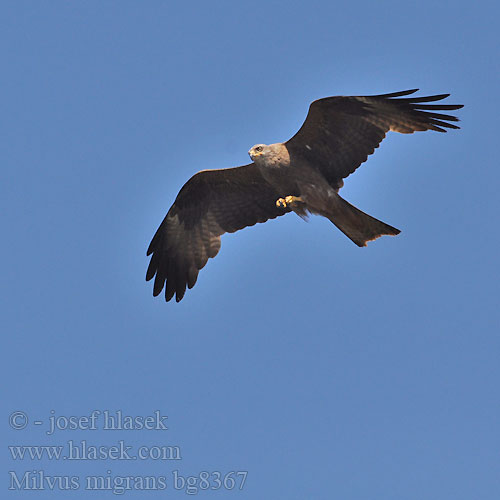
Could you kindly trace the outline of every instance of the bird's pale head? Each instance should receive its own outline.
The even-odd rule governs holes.
[[[263,144],[257,144],[250,149],[248,153],[253,162],[260,166],[271,167],[277,167],[288,166],[290,163],[290,157],[285,144],[281,143],[267,145]]]
[[[268,153],[269,146],[268,146],[264,144],[257,144],[252,147],[248,152],[248,153],[253,162],[258,162],[264,159],[266,154]]]

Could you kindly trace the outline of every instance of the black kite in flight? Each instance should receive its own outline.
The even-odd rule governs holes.
[[[326,217],[357,245],[362,246],[382,235],[396,235],[401,231],[362,212],[339,196],[338,191],[343,185],[343,179],[355,171],[379,145],[388,131],[407,133],[430,130],[446,132],[443,127],[455,129],[460,127],[448,122],[457,122],[457,117],[436,112],[460,109],[462,105],[440,104],[426,104],[446,98],[449,94],[420,97],[398,98],[415,93],[416,89],[394,93],[370,96],[341,96],[318,99],[311,104],[305,122],[297,133],[287,142],[268,145],[258,144],[250,149],[249,154],[253,163],[240,167],[199,171],[184,185],[150,243],[147,254],[152,255],[145,280],[154,279],[153,295],[157,296],[165,286],[165,298],[168,302],[175,294],[177,303],[183,298],[186,289],[195,285],[199,271],[220,249],[220,236],[269,220],[293,211],[302,216],[311,213]]]

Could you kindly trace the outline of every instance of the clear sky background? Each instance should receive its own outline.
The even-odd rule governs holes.
[[[199,491],[199,497],[252,499],[491,500],[500,498],[500,383],[498,102],[498,5],[494,2],[377,1],[233,2],[127,1],[3,1],[0,10],[1,109],[2,299],[2,497],[27,498],[28,492],[8,491],[13,470],[18,478],[42,470],[48,476],[78,476],[76,491],[44,490],[29,494],[30,499],[114,498],[112,491],[85,491],[85,476],[105,476],[116,485],[122,477],[165,476],[167,490],[124,492],[129,499],[186,498],[186,490],[176,490],[172,475],[199,476],[201,472],[249,471],[243,490]],[[147,245],[184,182],[198,170],[248,164],[247,150],[256,143],[285,141],[300,127],[311,101],[324,96],[386,93],[417,87],[425,94],[452,92],[450,103],[462,103],[460,131],[389,136],[373,156],[346,183],[341,195],[359,208],[403,231],[397,238],[383,237],[360,250],[324,218],[311,217],[308,224],[293,214],[223,237],[221,252],[201,272],[197,284],[178,305],[152,296],[152,284],[144,282]],[[122,441],[136,452],[139,446],[180,446],[182,460],[13,460],[6,445],[62,445],[67,456],[68,440],[109,447]],[[103,410],[135,416],[168,415],[168,430],[103,430]],[[87,416],[100,410],[97,429],[60,430],[47,435],[51,416]],[[29,418],[25,429],[12,429],[7,418],[19,410]]]

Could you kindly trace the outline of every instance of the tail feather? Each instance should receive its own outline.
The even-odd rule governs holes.
[[[396,235],[400,233],[400,230],[374,218],[358,209],[336,194],[334,206],[329,209],[327,213],[321,213],[326,217],[340,230],[356,244],[361,247],[366,246],[367,242],[375,239],[383,235]]]

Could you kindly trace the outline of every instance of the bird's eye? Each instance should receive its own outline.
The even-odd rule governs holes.
[[[262,152],[263,148],[262,146],[258,146],[256,149],[257,152]]]

